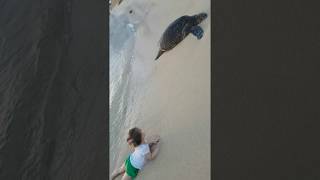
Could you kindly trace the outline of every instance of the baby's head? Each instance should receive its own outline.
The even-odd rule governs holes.
[[[140,129],[136,127],[135,127],[131,129],[130,128],[128,135],[127,141],[128,143],[133,145],[135,147],[139,146],[143,141],[144,140],[144,136],[145,136],[141,129]]]

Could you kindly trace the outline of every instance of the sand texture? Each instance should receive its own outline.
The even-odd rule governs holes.
[[[139,16],[139,24],[136,34],[137,35],[134,50],[138,62],[153,64],[149,80],[145,82],[146,86],[144,94],[139,107],[139,119],[133,125],[143,128],[147,134],[159,134],[161,137],[161,148],[160,153],[156,160],[147,164],[144,170],[139,174],[139,179],[155,180],[166,179],[171,180],[175,179],[202,180],[206,180],[210,179],[210,37],[210,1],[206,0],[193,1],[193,0],[178,1],[164,0],[160,1],[152,0],[140,0],[136,1],[130,0],[123,3],[113,9],[115,14],[133,10],[132,21]],[[204,35],[201,40],[197,40],[195,36],[190,35],[171,51],[162,55],[158,61],[153,61],[159,50],[158,43],[161,35],[169,24],[182,15],[193,15],[202,12],[208,13],[208,18],[200,25],[204,30]]]

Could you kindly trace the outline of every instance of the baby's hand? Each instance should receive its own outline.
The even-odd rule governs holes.
[[[150,142],[148,143],[152,143],[155,144],[159,142],[160,140],[160,136],[158,135],[154,135],[150,138]]]
[[[160,140],[160,136],[159,135],[155,135],[155,141],[157,144]]]

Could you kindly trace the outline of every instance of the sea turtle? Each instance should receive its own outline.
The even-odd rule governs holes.
[[[156,60],[165,52],[172,49],[173,48],[179,43],[190,33],[194,35],[199,39],[201,39],[203,35],[203,29],[197,24],[200,24],[203,20],[207,18],[207,14],[205,13],[201,13],[193,16],[183,16],[177,19],[169,25],[163,34],[160,40],[160,49],[156,58],[154,59]]]

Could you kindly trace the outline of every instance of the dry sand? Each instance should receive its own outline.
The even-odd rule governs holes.
[[[111,9],[118,5],[120,4],[118,3],[122,1],[120,0],[111,0],[111,5],[110,3]]]
[[[134,1],[128,0],[113,9],[115,11],[123,11],[131,9],[137,13],[136,6],[144,6],[144,18],[138,28],[135,49],[135,54],[140,57],[140,61],[154,64],[151,81],[146,82],[147,86],[145,94],[141,104],[139,119],[135,125],[144,129],[147,134],[159,134],[161,137],[161,148],[160,153],[156,160],[147,164],[144,170],[139,174],[139,179],[155,180],[169,179],[167,180],[176,179],[205,180],[210,179],[210,0],[184,0],[186,1],[154,0],[150,1],[142,0]],[[156,55],[159,47],[157,43],[166,27],[177,18],[183,15],[192,15],[201,12],[207,12],[209,16],[201,25],[204,30],[204,35],[201,40],[197,40],[193,35],[189,35],[186,39],[171,51],[162,55],[158,61],[153,61]]]

